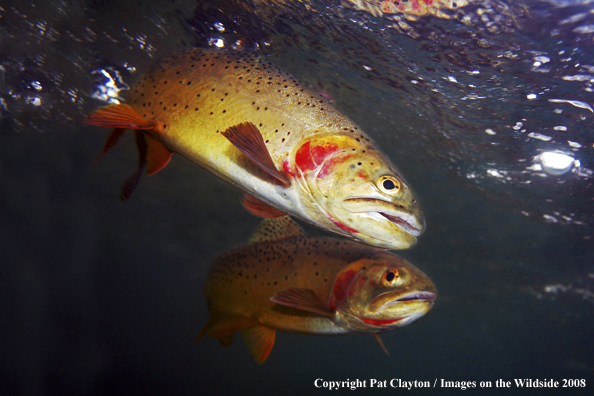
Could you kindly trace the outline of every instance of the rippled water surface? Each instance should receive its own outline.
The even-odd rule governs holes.
[[[592,238],[594,234],[594,5],[589,1],[461,1],[410,2],[428,6],[420,11],[397,12],[394,2],[362,1],[104,1],[0,2],[0,302],[0,393],[9,395],[78,394],[212,394],[218,393],[305,394],[317,391],[314,380],[379,379],[475,381],[530,379],[585,379],[587,387],[571,391],[588,395],[594,385],[594,254]],[[132,136],[93,166],[108,131],[79,124],[85,114],[107,103],[125,102],[128,88],[156,59],[189,46],[234,48],[264,55],[328,97],[374,139],[401,170],[418,195],[426,215],[428,229],[413,249],[398,252],[429,275],[439,290],[434,310],[417,324],[382,336],[391,357],[386,357],[370,336],[318,337],[280,333],[268,362],[256,366],[239,336],[231,349],[223,349],[213,338],[192,344],[208,317],[202,289],[208,265],[222,250],[245,243],[259,221],[240,206],[241,192],[178,157],[157,175],[143,178],[134,196],[127,202],[118,201],[120,185],[136,167],[137,157]],[[509,389],[482,389],[484,393],[521,394],[515,384]],[[535,394],[558,394],[558,390],[538,389]],[[356,391],[375,394],[382,390],[366,388]]]

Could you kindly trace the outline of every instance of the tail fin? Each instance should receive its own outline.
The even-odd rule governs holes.
[[[158,123],[144,118],[130,106],[125,104],[118,104],[116,105],[110,105],[97,110],[86,117],[83,122],[90,125],[115,128],[111,133],[104,145],[102,151],[95,162],[97,161],[118,142],[126,129],[135,129],[135,138],[139,153],[139,164],[137,169],[123,184],[120,196],[121,200],[128,200],[136,188],[142,174],[146,170],[147,175],[151,175],[156,173],[168,164],[171,159],[173,152],[165,147],[159,140],[150,133],[151,131],[159,133]]]

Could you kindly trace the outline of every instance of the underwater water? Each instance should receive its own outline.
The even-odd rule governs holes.
[[[371,1],[109,1],[0,1],[0,395],[69,395],[304,394],[329,392],[322,381],[366,381],[366,386],[353,392],[367,394],[406,392],[406,388],[390,386],[390,380],[429,381],[430,387],[411,387],[414,394],[456,393],[525,394],[514,380],[558,380],[560,388],[532,388],[531,394],[590,394],[594,385],[594,11],[594,3],[584,0],[468,1],[468,5],[425,16],[370,13]],[[241,192],[178,156],[158,174],[143,178],[130,201],[119,201],[120,185],[136,169],[137,155],[131,133],[96,165],[92,164],[109,132],[79,123],[86,113],[106,104],[124,100],[129,86],[158,58],[189,46],[235,48],[256,51],[332,99],[334,104],[368,133],[404,174],[423,206],[428,228],[413,248],[397,252],[428,275],[439,291],[432,311],[417,323],[382,335],[389,358],[370,335],[323,337],[279,333],[268,361],[257,366],[239,336],[228,350],[211,338],[193,342],[209,317],[202,289],[209,264],[225,249],[245,244],[260,220],[240,206]],[[371,380],[387,381],[387,389],[371,388]],[[510,381],[509,388],[497,387],[497,380]],[[321,235],[320,231],[306,227],[308,234]]]

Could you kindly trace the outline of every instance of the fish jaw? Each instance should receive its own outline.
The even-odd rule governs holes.
[[[420,206],[415,203],[412,209],[377,198],[360,198],[356,197],[340,200],[336,200],[323,196],[315,184],[307,182],[307,178],[296,178],[296,184],[300,192],[301,210],[296,214],[312,223],[325,228],[330,231],[360,243],[386,249],[400,250],[412,247],[425,229],[425,220]],[[307,199],[302,197],[312,197]]]
[[[370,323],[364,319],[361,319],[369,324],[375,325],[381,328],[390,327],[404,327],[416,321],[427,314],[433,307],[436,296],[435,290],[431,291],[415,291],[404,294],[400,292],[387,292],[375,298],[369,305],[369,311],[374,312],[384,317],[390,317],[394,316],[401,319],[393,324],[374,323]]]
[[[356,329],[360,332],[369,332],[374,333],[386,331],[407,326],[415,322],[425,316],[433,307],[436,294],[432,292],[424,291],[426,292],[415,292],[409,293],[405,296],[401,296],[401,292],[391,292],[385,293],[377,297],[368,307],[365,315],[358,315],[350,313],[348,320],[349,326]]]
[[[412,246],[425,229],[425,220],[419,204],[402,176],[396,171],[384,155],[369,143],[364,145],[349,137],[339,136],[327,136],[302,144],[292,159],[295,163],[296,177],[307,188],[303,188],[303,206],[308,208],[309,216],[318,224],[323,224],[328,230],[361,243],[388,249],[405,249]],[[382,180],[390,182],[392,191],[384,187]]]
[[[420,270],[405,260],[389,252],[385,251],[359,261],[354,263],[337,277],[332,295],[334,299],[333,303],[337,308],[340,314],[339,320],[354,331],[359,332],[375,333],[406,326],[425,316],[432,308],[437,295],[436,289],[429,277]]]
[[[398,234],[405,233],[410,235],[409,239],[415,241],[424,231],[426,226],[424,216],[419,206],[417,205],[407,208],[402,205],[395,204],[378,198],[350,198],[342,201],[342,208],[353,214],[364,214],[375,220],[381,228],[389,230],[394,228],[394,232]]]

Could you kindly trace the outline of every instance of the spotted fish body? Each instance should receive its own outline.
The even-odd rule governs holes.
[[[264,220],[247,246],[232,250],[220,256],[212,263],[206,280],[205,293],[211,318],[199,337],[206,335],[219,338],[223,345],[229,346],[233,333],[241,330],[257,362],[264,362],[274,343],[275,330],[307,334],[334,335],[354,333],[375,334],[408,325],[426,314],[432,307],[436,292],[433,283],[424,273],[403,259],[384,250],[332,238],[309,238],[287,217]]]
[[[254,53],[203,49],[188,49],[165,59],[144,75],[133,88],[127,105],[117,105],[98,110],[86,119],[87,124],[116,127],[118,137],[126,127],[143,131],[147,139],[148,174],[154,173],[167,163],[171,153],[176,153],[245,191],[248,195],[244,203],[254,213],[269,217],[287,213],[317,226],[360,242],[384,248],[399,249],[410,247],[425,228],[422,211],[406,182],[364,132],[334,107],[329,101],[271,63]]]

